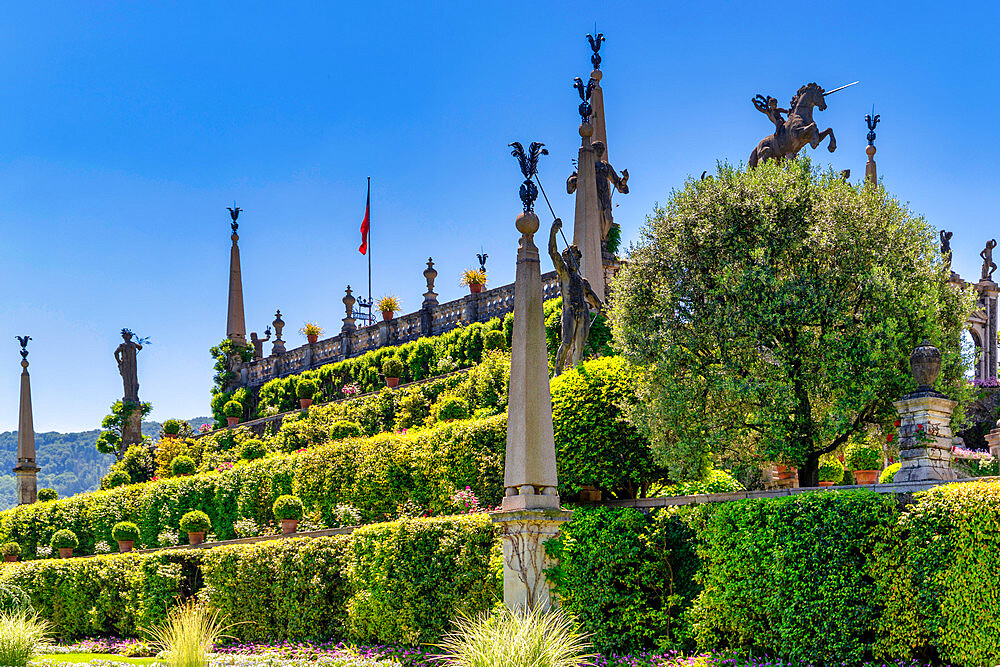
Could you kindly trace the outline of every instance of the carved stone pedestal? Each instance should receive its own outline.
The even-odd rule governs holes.
[[[558,509],[558,496],[541,496],[545,498],[554,498],[557,507],[550,509],[528,509],[496,512],[491,515],[492,520],[500,526],[503,539],[504,579],[504,603],[509,608],[528,608],[546,610],[559,605],[551,597],[549,584],[544,575],[544,570],[554,564],[545,554],[544,543],[557,535],[562,525],[571,518],[573,512]]]
[[[129,445],[136,444],[142,443],[141,418],[141,406],[133,404],[132,411],[128,416],[123,426],[122,442],[123,442],[126,450]]]
[[[957,479],[955,471],[951,468],[953,436],[950,425],[951,415],[957,403],[938,392],[924,390],[909,394],[894,403],[900,419],[898,431],[901,467],[894,479],[895,482],[924,481],[936,480],[945,481]]]

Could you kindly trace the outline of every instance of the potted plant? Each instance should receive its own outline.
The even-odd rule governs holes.
[[[181,428],[181,422],[176,419],[167,419],[162,426],[163,433],[165,438],[172,439],[176,438]]]
[[[400,301],[396,297],[387,295],[383,297],[377,302],[376,307],[382,314],[383,320],[387,321],[392,319],[394,313],[399,311],[401,307]]]
[[[281,526],[282,534],[286,535],[295,533],[299,522],[302,518],[303,514],[303,503],[297,496],[291,495],[282,495],[276,499],[272,507],[274,515],[279,521]]]
[[[198,510],[192,510],[183,515],[179,524],[180,529],[188,534],[189,542],[192,546],[197,546],[203,542],[205,534],[211,526],[211,520],[205,512]]]
[[[847,447],[845,451],[846,466],[853,471],[855,484],[875,484],[881,469],[882,459],[882,450],[866,442],[852,442]]]
[[[52,536],[51,543],[52,548],[57,549],[61,558],[69,558],[73,556],[73,551],[78,545],[78,541],[77,537],[73,531],[68,529],[60,529]]]
[[[844,466],[837,458],[828,458],[820,461],[818,472],[819,486],[831,486],[843,480]]]
[[[19,544],[15,542],[9,542],[0,546],[5,562],[16,562],[21,554],[21,549]]]
[[[190,456],[184,455],[178,455],[171,460],[170,467],[172,475],[176,477],[190,475],[194,474],[196,471],[196,463]]]
[[[325,330],[315,323],[306,323],[300,331],[300,334],[304,335],[307,339],[308,343],[312,344],[317,342],[318,338]]]
[[[487,281],[487,277],[486,272],[478,269],[468,269],[463,272],[461,282],[462,286],[468,286],[472,294],[477,294],[481,292]]]
[[[243,407],[238,401],[230,400],[223,405],[223,412],[227,420],[228,427],[238,424],[243,413]]]
[[[795,478],[797,475],[797,467],[784,464],[774,464],[774,481],[783,481]]]
[[[394,388],[399,384],[399,380],[404,370],[401,360],[396,357],[389,357],[382,363],[382,369],[385,380],[388,387]]]
[[[307,409],[312,403],[314,395],[318,392],[319,387],[316,381],[311,379],[303,379],[298,381],[296,388],[296,394],[300,401],[300,405],[301,409]]]
[[[139,531],[138,527],[135,523],[122,521],[117,523],[113,526],[112,533],[113,538],[118,542],[119,552],[124,553],[132,551],[134,543],[139,540]]]

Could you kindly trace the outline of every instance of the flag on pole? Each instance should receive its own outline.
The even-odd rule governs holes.
[[[366,200],[366,212],[362,223],[360,229],[362,237],[362,242],[359,248],[359,252],[362,254],[367,254],[369,229],[370,225],[370,182],[369,180],[368,188],[368,192]]]

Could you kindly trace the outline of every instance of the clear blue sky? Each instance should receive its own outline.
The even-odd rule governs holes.
[[[616,169],[629,168],[631,194],[615,197],[626,240],[633,239],[646,214],[688,176],[713,169],[717,160],[744,161],[770,124],[749,102],[759,92],[786,102],[800,85],[814,80],[829,89],[860,78],[861,84],[837,94],[817,120],[836,131],[838,151],[814,154],[824,163],[864,176],[865,115],[874,103],[880,116],[877,160],[885,185],[935,225],[955,230],[956,268],[967,277],[978,277],[980,248],[998,232],[999,153],[996,4],[837,3],[835,10],[816,3],[470,3],[94,3],[6,4],[0,53],[0,369],[0,430],[16,428],[19,361],[14,334],[30,333],[36,430],[93,429],[123,389],[112,354],[124,326],[154,341],[140,353],[140,396],[154,404],[153,419],[206,415],[212,372],[208,348],[225,336],[229,232],[227,207],[235,200],[245,209],[240,228],[248,330],[262,331],[280,306],[293,345],[305,320],[339,330],[345,284],[365,290],[365,259],[357,252],[367,176],[372,176],[374,295],[396,294],[408,312],[420,304],[425,259],[435,256],[441,300],[461,296],[458,277],[484,248],[493,285],[513,280],[520,174],[505,144],[538,140],[549,145],[539,173],[561,216],[572,219],[572,200],[562,188],[579,143],[573,78],[591,71],[585,34],[597,26],[609,39],[602,50],[610,158]]]

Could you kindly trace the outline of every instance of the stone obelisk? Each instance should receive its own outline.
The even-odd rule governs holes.
[[[37,474],[40,469],[36,464],[36,457],[30,384],[26,346],[30,337],[21,335],[18,339],[21,344],[22,368],[20,383],[20,398],[17,443],[17,465],[13,470],[17,478],[17,497],[19,505],[30,504],[37,501]]]
[[[246,330],[241,275],[240,255],[238,244],[239,237],[237,232],[238,228],[237,217],[242,210],[234,202],[234,207],[229,209],[232,220],[231,251],[228,303],[227,338],[238,344],[246,346]]]
[[[596,187],[595,153],[592,143],[594,128],[590,121],[592,110],[590,102],[595,83],[592,78],[585,86],[580,79],[576,77],[575,84],[582,101],[579,107],[581,122],[579,129],[581,144],[578,156],[577,172],[568,179],[567,190],[576,193],[573,242],[581,252],[581,274],[590,284],[595,293],[599,295],[605,295],[605,281],[602,252],[600,217]]]
[[[516,220],[516,226],[521,235],[516,269],[504,485],[505,494],[499,511],[492,514],[493,521],[500,525],[503,537],[504,572],[504,603],[511,608],[535,608],[545,610],[552,606],[548,584],[543,571],[551,565],[544,551],[544,542],[558,533],[560,525],[570,518],[571,512],[560,510],[559,502],[543,310],[543,297],[539,252],[532,238],[541,223],[532,209],[538,190],[532,181],[542,149],[542,144],[533,143],[526,155],[520,144],[514,144],[514,155],[518,158],[525,180],[520,190],[524,211]]]
[[[592,123],[594,130],[593,141],[601,141],[605,145],[604,159],[610,163],[606,131],[605,114],[603,99],[603,91],[600,83],[603,74],[600,68],[602,59],[598,51],[605,40],[603,33],[597,33],[596,36],[588,34],[587,37],[593,51],[591,58],[593,69],[590,76],[594,82],[593,89],[591,93]]]
[[[875,128],[880,119],[880,115],[874,115],[874,107],[873,114],[865,116],[865,120],[869,130],[867,135],[868,145],[865,150],[868,157],[866,165],[865,179],[867,183],[877,185],[877,179],[876,164],[874,160],[876,149],[874,142],[876,137]]]

